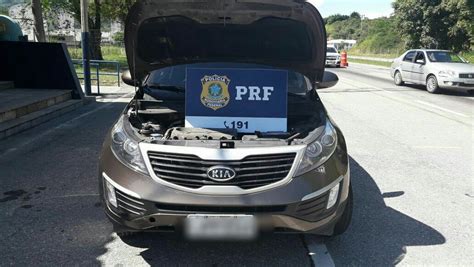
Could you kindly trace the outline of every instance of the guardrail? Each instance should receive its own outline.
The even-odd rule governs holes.
[[[95,74],[95,77],[90,76],[92,81],[96,81],[97,85],[97,94],[101,95],[100,94],[100,77],[101,75],[106,76],[116,76],[117,78],[117,84],[119,87],[121,83],[120,80],[120,63],[117,61],[94,60],[93,60],[90,60],[90,64],[91,68],[95,68],[95,72],[91,72],[91,74]],[[100,69],[102,65],[113,65],[116,72],[101,72]],[[82,66],[83,64],[83,60],[79,59],[74,59],[73,62],[76,65]],[[78,77],[78,78],[83,80],[85,78],[83,77],[84,73],[82,72],[77,72],[76,70],[77,76],[82,75],[82,77]]]

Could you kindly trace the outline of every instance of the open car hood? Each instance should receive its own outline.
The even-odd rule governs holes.
[[[125,27],[125,44],[131,75],[137,80],[141,80],[151,71],[168,66],[204,62],[231,62],[254,63],[292,70],[303,74],[313,82],[321,82],[324,74],[326,50],[326,34],[322,17],[315,7],[303,0],[143,0],[139,0],[130,10]]]

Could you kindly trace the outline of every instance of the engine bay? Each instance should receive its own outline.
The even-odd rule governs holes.
[[[230,147],[233,147],[235,142],[256,145],[256,143],[263,145],[266,143],[274,145],[278,143],[286,145],[292,145],[294,141],[304,139],[308,134],[324,124],[326,116],[324,108],[315,91],[314,94],[302,95],[294,95],[289,98],[288,109],[288,131],[284,132],[264,132],[256,131],[252,133],[240,133],[235,129],[228,128],[218,129],[195,128],[185,127],[185,106],[184,99],[159,100],[147,94],[137,95],[135,99],[131,101],[126,110],[126,114],[133,130],[139,139],[149,143],[174,144],[187,144],[191,141],[196,141],[209,143],[213,141],[230,143]]]

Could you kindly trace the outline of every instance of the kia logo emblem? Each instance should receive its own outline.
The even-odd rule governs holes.
[[[229,181],[235,178],[236,176],[236,171],[233,169],[229,167],[223,166],[213,166],[207,170],[207,175],[211,180],[219,182],[224,182]]]

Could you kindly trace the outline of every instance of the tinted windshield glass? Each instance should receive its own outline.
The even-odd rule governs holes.
[[[328,53],[337,53],[337,50],[336,49],[332,47],[328,47],[327,50]]]
[[[156,70],[151,73],[146,82],[146,85],[150,87],[164,86],[169,87],[176,87],[177,90],[185,89],[186,79],[186,68],[189,67],[197,68],[202,67],[211,68],[215,67],[230,68],[269,68],[259,65],[247,64],[219,63],[221,64],[206,63],[204,64],[199,64],[179,65]],[[289,93],[298,94],[305,94],[309,88],[305,77],[301,74],[290,71],[288,73],[288,89]]]
[[[435,62],[452,63],[463,63],[465,62],[461,57],[456,54],[451,52],[437,51],[428,51],[427,54],[428,57],[431,62]]]

